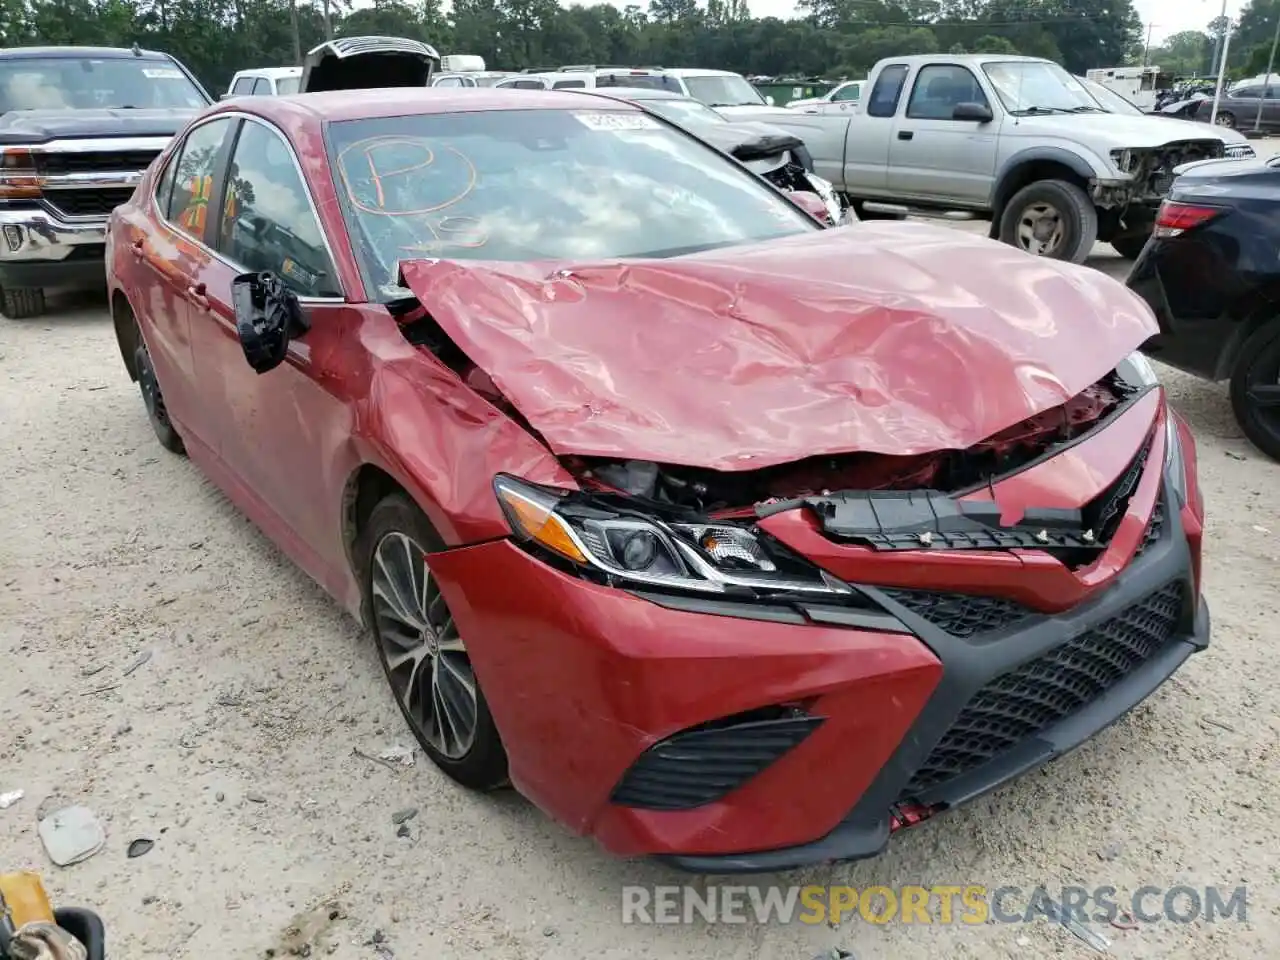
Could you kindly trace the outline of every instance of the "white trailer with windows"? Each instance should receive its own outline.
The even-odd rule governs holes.
[[[1167,85],[1169,78],[1163,74],[1158,66],[1121,66],[1087,70],[1086,78],[1115,92],[1143,110],[1148,111],[1155,109],[1158,90]]]

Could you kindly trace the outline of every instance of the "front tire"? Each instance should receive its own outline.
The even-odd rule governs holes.
[[[1090,199],[1080,187],[1065,180],[1044,180],[1034,182],[1018,191],[1008,202],[1000,217],[999,240],[1034,255],[1081,264],[1090,253],[1098,235],[1098,213]]]
[[[16,320],[33,318],[43,315],[47,310],[43,288],[19,288],[0,289],[0,312],[7,318]]]
[[[467,788],[487,791],[506,785],[508,770],[506,754],[456,624],[429,565],[430,555],[445,547],[423,512],[403,493],[394,493],[377,503],[360,534],[359,547],[365,603],[382,667],[404,718],[427,756],[448,776]]]
[[[1275,320],[1253,334],[1245,343],[1230,382],[1230,396],[1234,414],[1246,437],[1260,450],[1270,458],[1280,461],[1280,320]]]

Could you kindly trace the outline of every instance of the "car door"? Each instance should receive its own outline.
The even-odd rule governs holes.
[[[974,73],[966,65],[926,64],[917,70],[905,108],[895,121],[889,151],[888,185],[892,193],[908,198],[943,200],[976,207],[987,202],[992,192],[997,159],[999,118],[986,123],[953,119],[954,109],[962,103],[973,103],[993,109]]]
[[[281,132],[256,118],[245,118],[234,140],[228,174],[215,198],[221,215],[208,238],[217,255],[209,260],[199,279],[204,308],[192,312],[193,346],[203,396],[219,417],[218,454],[225,467],[312,552],[329,557],[335,503],[326,503],[333,479],[325,474],[323,452],[351,434],[346,405],[330,390],[343,380],[342,347],[355,313],[345,310],[345,299],[313,201],[292,148]],[[231,285],[238,275],[267,271],[277,274],[298,297],[311,328],[294,336],[284,364],[259,376],[247,363],[236,331]]]
[[[146,230],[130,228],[128,239],[132,255],[139,261],[149,289],[134,298],[135,309],[145,313],[150,323],[145,325],[148,347],[160,379],[170,415],[187,432],[208,445],[209,428],[199,390],[191,340],[190,300],[197,276],[211,257],[202,242],[204,207],[216,173],[225,158],[234,121],[225,117],[216,117],[191,129],[182,142],[169,154],[157,182],[152,204],[155,226]]]

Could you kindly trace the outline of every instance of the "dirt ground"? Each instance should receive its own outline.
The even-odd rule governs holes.
[[[412,743],[388,695],[372,649],[357,627],[243,518],[190,464],[160,449],[122,367],[103,305],[81,302],[35,322],[0,321],[0,793],[21,788],[26,796],[0,814],[0,869],[40,869],[58,902],[95,907],[108,923],[112,959],[307,955],[349,958],[626,958],[807,960],[836,946],[869,958],[1090,956],[1086,945],[1054,925],[830,925],[626,926],[620,923],[622,885],[690,882],[651,863],[613,861],[585,840],[569,836],[517,796],[475,797],[453,786],[420,755],[415,766],[394,769],[361,756]],[[1162,369],[1172,400],[1196,430],[1208,517],[1205,576],[1215,629],[1212,646],[1123,722],[1066,758],[964,809],[897,836],[879,860],[753,882],[881,884],[1111,885],[1127,892],[1145,885],[1249,886],[1248,920],[1104,929],[1115,957],[1273,957],[1279,940],[1280,690],[1273,667],[1280,607],[1279,465],[1266,460],[1239,435],[1223,388]],[[106,825],[106,848],[85,863],[59,870],[46,859],[36,832],[38,815],[71,802],[90,806]],[[1093,265],[1122,277],[1126,263],[1103,254]],[[136,837],[156,842],[144,857],[125,856]],[[399,837],[394,813],[417,809]]]

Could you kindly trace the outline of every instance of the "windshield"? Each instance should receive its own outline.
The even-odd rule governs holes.
[[[1143,111],[1124,97],[1112,90],[1085,78],[1076,78],[1106,112],[1117,114],[1145,115]]]
[[[138,58],[51,58],[12,59],[0,61],[0,113],[15,110],[204,107],[209,101],[187,75],[170,61]]]
[[[298,93],[300,84],[300,77],[281,77],[276,80],[277,90],[280,95],[289,95]]]
[[[329,150],[347,224],[370,285],[383,289],[395,283],[401,259],[432,258],[521,261],[661,257],[786,236],[819,228],[816,222],[727,156],[643,113],[587,110],[512,110],[343,121],[329,125]]]
[[[638,101],[647,108],[673,122],[682,125],[702,123],[727,123],[728,121],[714,110],[699,101],[686,99],[678,100],[655,99]]]
[[[742,77],[737,75],[684,77],[684,82],[690,96],[712,107],[750,105],[763,105],[764,100],[755,88]]]
[[[1013,115],[1029,115],[1039,113],[1070,113],[1105,112],[1079,81],[1057,64],[1044,61],[999,61],[984,64],[983,69],[1006,109]]]

